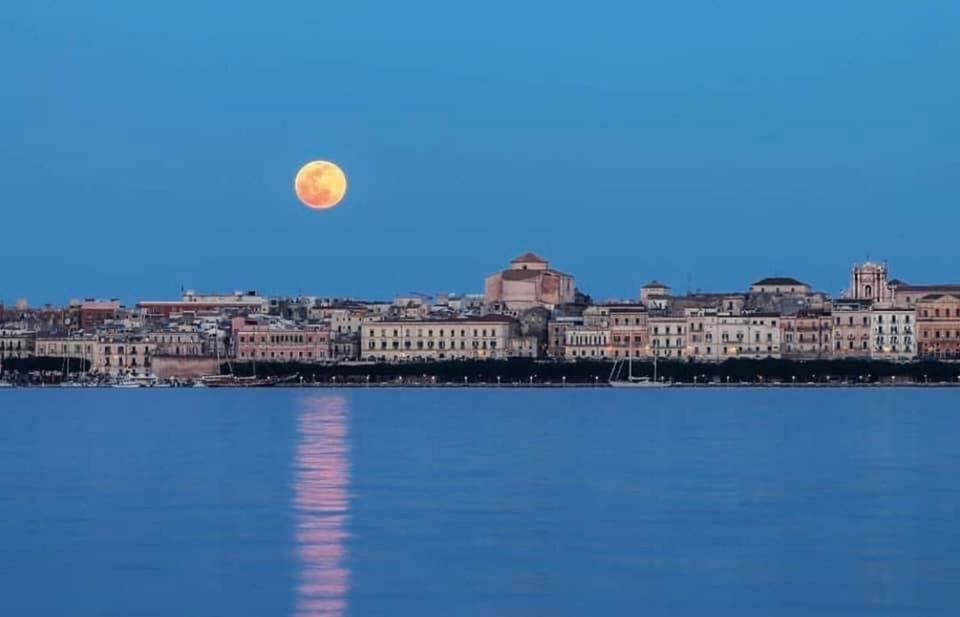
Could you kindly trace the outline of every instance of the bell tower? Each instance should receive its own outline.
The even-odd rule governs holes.
[[[887,265],[869,261],[861,264],[855,264],[852,270],[851,283],[846,295],[850,299],[871,301],[877,303],[889,302],[892,298],[892,293],[888,285]]]

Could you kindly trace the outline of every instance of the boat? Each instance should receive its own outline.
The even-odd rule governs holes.
[[[653,355],[653,378],[642,376],[634,376],[632,370],[632,348],[628,348],[628,358],[626,362],[628,369],[626,379],[618,379],[624,361],[621,359],[615,360],[607,383],[612,387],[635,388],[661,388],[668,387],[672,384],[657,380],[657,355]]]
[[[258,377],[254,376],[244,377],[229,374],[227,375],[214,375],[201,377],[201,383],[206,387],[271,387],[283,383],[295,381],[299,375]]]

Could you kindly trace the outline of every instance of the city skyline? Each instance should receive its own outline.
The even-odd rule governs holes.
[[[18,302],[26,302],[28,306],[65,305],[72,301],[97,300],[118,300],[123,304],[131,306],[142,301],[161,300],[186,293],[211,294],[224,294],[254,292],[263,297],[309,297],[352,300],[387,300],[425,293],[434,296],[445,294],[459,296],[484,295],[484,279],[497,271],[497,265],[510,259],[500,259],[473,283],[442,289],[434,288],[428,285],[411,285],[406,288],[360,295],[354,295],[317,288],[299,288],[296,292],[289,290],[274,290],[271,286],[239,285],[203,287],[185,284],[171,289],[162,289],[155,294],[130,297],[108,292],[99,294],[75,293],[61,299],[38,301],[23,294],[9,293],[5,296],[0,289],[0,305],[13,306]],[[790,271],[766,271],[751,277],[739,277],[739,282],[729,286],[712,285],[698,286],[692,272],[680,283],[652,272],[648,275],[630,277],[637,283],[620,295],[602,295],[592,292],[590,285],[578,272],[559,263],[561,269],[576,276],[578,291],[587,295],[595,302],[638,299],[643,285],[653,281],[666,284],[673,293],[680,295],[692,293],[739,293],[747,289],[755,282],[768,277],[792,277],[807,284],[814,290],[838,298],[849,289],[851,268],[860,263],[878,263],[888,267],[892,278],[914,285],[937,284],[938,280],[960,280],[960,275],[955,279],[937,279],[931,276],[918,278],[903,276],[895,266],[891,268],[888,260],[868,258],[850,263],[840,269],[842,282],[833,289]],[[724,279],[737,279],[738,273],[734,272]],[[111,289],[106,285],[93,286],[93,289]],[[541,254],[536,251],[528,251],[529,254]]]
[[[775,272],[795,276],[834,293],[845,281],[842,267],[866,257],[886,258],[906,280],[960,280],[957,264],[943,258],[959,222],[954,184],[960,86],[951,76],[960,51],[955,4],[875,2],[866,8],[821,2],[789,7],[754,1],[726,8],[707,2],[649,6],[605,0],[589,11],[568,11],[540,0],[522,5],[500,2],[456,9],[436,0],[371,12],[364,6],[295,2],[266,11],[249,1],[231,4],[230,14],[178,0],[153,7],[101,0],[78,7],[39,1],[12,6],[0,41],[12,96],[0,98],[0,177],[4,190],[1,295],[58,303],[78,294],[157,297],[183,287],[202,289],[258,288],[267,293],[327,292],[344,296],[372,296],[419,288],[452,289],[487,275],[492,264],[530,247],[579,275],[587,292],[599,297],[625,296],[653,275],[682,288],[729,289]],[[313,158],[336,161],[350,177],[350,194],[331,212],[311,212],[299,204],[291,188],[294,172]]]

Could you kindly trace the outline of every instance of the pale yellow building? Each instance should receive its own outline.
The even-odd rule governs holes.
[[[90,361],[90,373],[104,375],[152,375],[153,358],[156,354],[156,345],[149,337],[141,335],[125,335],[120,334],[107,336],[87,336],[38,338],[36,345],[36,356],[75,358]]]
[[[515,319],[497,315],[490,315],[481,317],[433,320],[410,320],[386,321],[364,324],[361,329],[361,360],[394,362],[409,361],[458,359],[502,359],[510,357],[512,353],[526,353],[524,342],[514,346],[513,339],[519,337],[519,324]]]
[[[707,362],[721,362],[733,358],[749,358],[756,359],[781,357],[781,335],[779,314],[765,313],[733,314],[704,309],[698,312],[694,311],[686,317],[692,331],[691,342],[688,352],[695,360]]]
[[[568,360],[604,360],[613,356],[613,351],[610,345],[611,337],[609,327],[593,327],[585,325],[566,329],[565,353]]]
[[[668,360],[681,360],[687,358],[688,354],[687,347],[687,318],[682,315],[654,315],[648,317],[649,355]]]

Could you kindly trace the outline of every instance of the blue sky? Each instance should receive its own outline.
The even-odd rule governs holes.
[[[960,263],[954,256],[960,222],[957,183],[960,160],[960,3],[935,1],[765,2],[508,1],[306,2],[160,2],[32,0],[13,4],[0,13],[0,177],[1,299],[58,302],[81,296],[170,297],[185,288],[385,297],[410,291],[480,291],[483,277],[525,250],[535,250],[578,277],[578,286],[597,297],[631,296],[654,276],[679,288],[742,289],[759,276],[789,273],[833,293],[845,285],[851,263],[868,255],[889,260],[893,274],[913,282],[960,281]],[[314,157],[337,161],[349,175],[350,191],[338,209],[317,213],[300,206],[290,190],[297,167]]]

